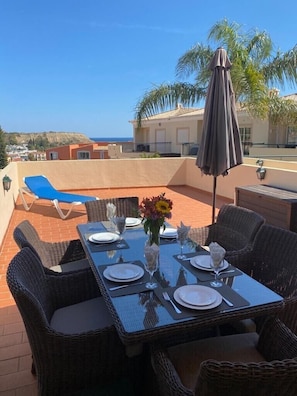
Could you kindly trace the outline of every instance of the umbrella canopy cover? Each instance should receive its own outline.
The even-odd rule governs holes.
[[[220,175],[224,176],[228,174],[228,170],[238,165],[242,164],[242,150],[237,116],[235,102],[235,98],[230,73],[231,63],[224,48],[218,48],[215,53],[209,67],[212,73],[207,93],[204,114],[202,137],[198,154],[196,164],[204,174],[216,177]]]

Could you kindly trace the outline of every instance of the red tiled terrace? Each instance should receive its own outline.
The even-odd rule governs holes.
[[[34,204],[30,212],[26,212],[23,207],[20,198],[18,198],[2,247],[0,255],[0,396],[37,396],[37,386],[36,379],[31,373],[31,353],[23,323],[20,315],[6,283],[6,272],[9,262],[19,250],[13,238],[13,231],[16,225],[27,218],[37,230],[42,239],[51,242],[78,238],[76,224],[88,222],[84,205],[75,208],[69,218],[65,220],[61,220],[53,206],[47,201],[41,200]],[[197,227],[211,223],[211,209],[212,199],[211,194],[186,186],[168,187],[130,188],[92,190],[91,194],[103,198],[137,195],[141,201],[142,197],[152,196],[164,192],[168,198],[172,199],[174,204],[171,225],[177,225],[182,220],[185,224]],[[223,203],[231,203],[227,198],[217,197],[216,206],[218,211]],[[81,190],[74,193],[90,195],[90,191]]]

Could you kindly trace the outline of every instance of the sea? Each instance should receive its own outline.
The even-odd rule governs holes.
[[[90,139],[96,142],[105,142],[109,143],[122,142],[133,142],[133,137],[98,137],[90,137]]]

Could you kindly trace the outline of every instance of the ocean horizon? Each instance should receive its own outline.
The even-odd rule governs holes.
[[[96,142],[106,142],[110,143],[119,142],[128,142],[133,141],[133,137],[88,137],[92,140]]]

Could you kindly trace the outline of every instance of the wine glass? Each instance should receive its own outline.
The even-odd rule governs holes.
[[[150,281],[145,284],[147,285],[145,285],[147,289],[153,289],[157,287],[157,283],[152,281],[152,279],[153,275],[158,268],[159,264],[159,247],[155,244],[151,246],[150,245],[146,245],[144,251],[145,261],[144,265],[145,269],[150,275]]]
[[[210,285],[214,287],[221,287],[223,283],[218,279],[219,273],[221,268],[223,267],[224,257],[222,257],[222,255],[215,252],[216,253],[211,253],[211,257],[210,264],[214,271],[215,275],[215,277],[214,281],[210,282]]]
[[[117,247],[120,248],[122,248],[126,246],[124,242],[123,244],[123,235],[126,230],[126,217],[124,216],[116,216],[115,218],[115,222],[117,230],[118,235],[119,233],[120,239],[118,243],[117,242]]]
[[[177,231],[177,240],[180,246],[180,253],[177,257],[178,259],[183,260],[187,257],[183,254],[183,249],[186,241],[187,239],[187,233],[182,230],[178,228]]]

